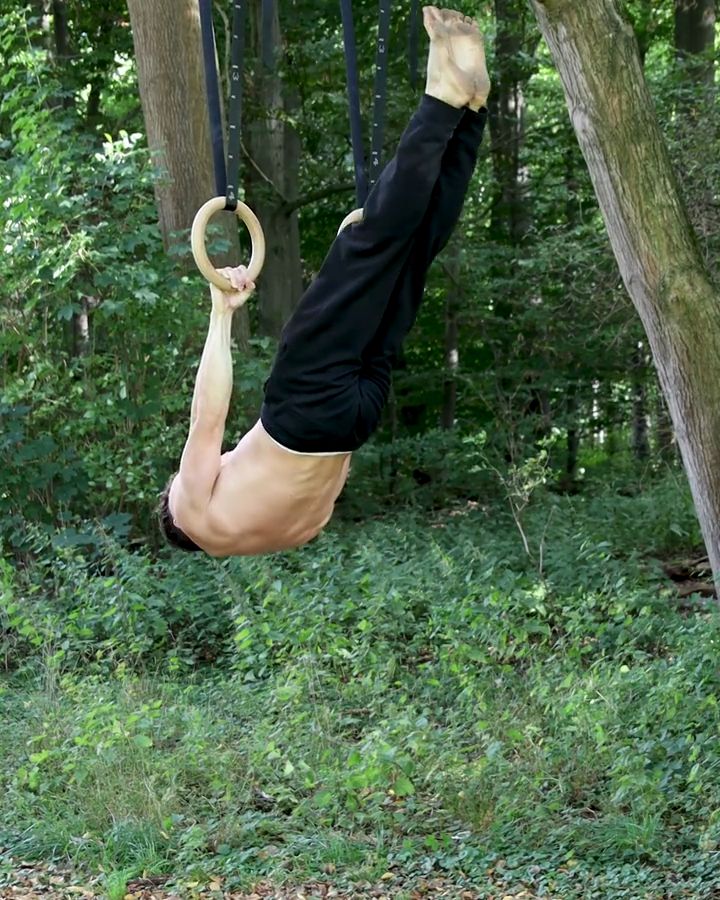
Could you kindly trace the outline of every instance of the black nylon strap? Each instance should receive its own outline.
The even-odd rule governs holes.
[[[200,0],[199,6],[204,67],[209,119],[216,190],[217,195],[225,195],[227,178],[225,165],[223,132],[216,58],[216,51],[212,19],[212,0]]]
[[[343,38],[346,62],[347,81],[350,117],[351,139],[354,163],[357,203],[358,207],[363,207],[368,191],[367,175],[365,169],[365,156],[363,147],[362,126],[360,103],[357,56],[352,9],[352,0],[340,0],[343,28]]]
[[[381,161],[383,145],[387,88],[388,62],[388,46],[390,26],[391,0],[380,0],[379,5],[378,30],[378,38],[374,94],[369,183],[371,188],[375,183],[381,171]]]
[[[241,144],[242,98],[242,79],[245,43],[245,5],[243,0],[233,0],[232,40],[230,80],[230,100],[228,110],[228,125],[229,129],[227,167],[226,209],[232,211],[237,208],[237,198]]]

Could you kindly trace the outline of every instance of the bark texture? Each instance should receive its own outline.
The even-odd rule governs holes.
[[[647,460],[650,454],[648,431],[647,395],[646,386],[646,360],[641,341],[634,348],[630,367],[632,386],[632,448],[635,459],[640,462]]]
[[[675,0],[674,28],[676,53],[680,61],[686,63],[689,80],[704,82],[711,84],[714,77],[714,64],[709,52],[714,47],[716,17],[715,0]]]
[[[520,163],[525,137],[525,110],[524,89],[533,71],[532,55],[537,41],[529,34],[526,20],[528,15],[525,0],[494,0],[497,29],[495,44],[496,65],[493,74],[493,85],[488,102],[491,123],[490,134],[495,191],[491,216],[490,234],[493,239],[517,245],[524,239],[531,225],[531,216],[528,199],[529,188],[527,174]]]
[[[493,0],[496,23],[495,58],[492,75],[492,89],[489,96],[490,152],[493,170],[492,187],[493,195],[490,219],[489,237],[497,247],[489,270],[490,277],[504,283],[506,287],[495,299],[494,314],[500,324],[496,338],[490,342],[494,350],[500,375],[498,385],[507,414],[507,456],[514,459],[517,447],[517,431],[523,419],[536,416],[543,404],[534,375],[526,371],[516,377],[507,360],[512,360],[524,369],[524,362],[518,359],[519,336],[515,320],[517,312],[527,307],[529,293],[523,282],[514,277],[520,262],[526,255],[533,222],[529,172],[523,160],[525,139],[525,89],[536,68],[534,57],[539,35],[525,0]],[[523,333],[523,357],[532,356],[535,351],[536,334]],[[521,395],[525,400],[519,416],[510,411],[517,406],[509,399]]]
[[[578,424],[578,414],[577,391],[576,386],[571,386],[568,390],[566,398],[567,432],[566,444],[565,481],[567,490],[573,485],[577,477],[578,462],[580,443]]]
[[[458,288],[461,272],[460,244],[456,238],[451,244],[447,252],[447,271],[449,283],[446,296],[445,309],[445,336],[444,340],[445,374],[443,385],[443,399],[441,415],[441,427],[447,431],[455,427],[457,404],[457,382],[459,367],[459,315],[461,303],[460,293]]]
[[[198,0],[128,0],[138,72],[140,92],[149,147],[165,175],[155,188],[160,225],[166,250],[179,240],[172,233],[189,229],[199,206],[215,194],[212,167],[209,128],[202,61]]]
[[[202,56],[198,0],[128,0],[142,106],[149,147],[164,174],[154,187],[160,227],[166,251],[179,244],[187,246],[189,230],[196,212],[205,201],[215,195],[209,124]],[[219,227],[230,248],[228,252],[216,255],[214,261],[217,266],[239,264],[238,229],[235,217],[221,212],[212,223]],[[233,335],[242,350],[247,350],[249,331],[248,310],[244,307],[233,317]],[[192,257],[186,256],[188,267],[192,266]]]
[[[277,337],[302,293],[302,271],[297,207],[292,208],[291,201],[297,198],[300,149],[299,137],[287,117],[293,106],[292,98],[281,77],[278,65],[282,51],[281,35],[276,5],[272,25],[272,49],[273,63],[270,67],[263,63],[261,49],[261,0],[252,0],[250,7],[254,64],[253,78],[249,86],[249,113],[246,131],[248,156],[246,160],[245,181],[248,202],[253,208],[263,224],[267,242],[265,270],[258,286],[259,329],[262,334]]]
[[[720,584],[720,297],[706,270],[682,201],[643,75],[634,33],[622,15],[619,0],[596,0],[592,3],[579,3],[575,0],[530,0],[562,78],[571,119],[588,166],[623,280],[642,320],[673,421],[715,578]]]

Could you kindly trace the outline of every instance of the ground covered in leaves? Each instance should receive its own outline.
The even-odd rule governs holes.
[[[630,866],[599,878],[571,865],[561,867],[550,877],[537,866],[527,867],[522,880],[517,872],[507,870],[502,859],[485,872],[480,884],[475,885],[451,877],[435,874],[431,876],[404,876],[396,872],[387,872],[375,883],[334,883],[324,880],[315,880],[299,884],[276,885],[263,880],[241,891],[225,889],[222,877],[203,884],[191,881],[177,882],[169,875],[134,877],[108,893],[106,876],[102,873],[82,878],[78,872],[64,866],[17,860],[7,856],[0,856],[0,899],[5,900],[114,900],[331,900],[451,900],[566,900],[570,897],[594,898],[601,900],[609,896],[619,896],[641,900],[716,900],[720,897],[720,878],[686,878],[680,873],[645,873],[639,880]]]
[[[539,896],[533,889],[523,886],[513,889],[499,882],[493,886],[494,870],[489,870],[485,892],[481,895],[472,887],[460,884],[457,880],[438,876],[405,879],[389,871],[375,884],[357,884],[350,886],[336,886],[324,881],[315,881],[299,885],[276,886],[265,881],[253,885],[246,891],[223,890],[222,878],[203,885],[191,882],[167,887],[173,876],[144,876],[128,880],[120,897],[124,900],[331,900],[365,900],[402,897],[408,900],[430,900],[434,898],[452,900],[477,900],[480,896],[502,900],[530,900]],[[6,857],[0,867],[0,897],[4,900],[89,900],[108,897],[103,874],[82,879],[76,871],[59,865],[22,861]],[[498,877],[502,880],[502,865],[497,870]],[[552,894],[543,891],[542,897],[552,898]]]

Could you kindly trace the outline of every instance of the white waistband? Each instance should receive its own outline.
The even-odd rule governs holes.
[[[286,447],[270,435],[261,421],[261,426],[271,441],[284,450],[289,453],[300,456],[321,457],[328,457],[348,455],[351,451],[327,451],[309,452],[297,451]]]

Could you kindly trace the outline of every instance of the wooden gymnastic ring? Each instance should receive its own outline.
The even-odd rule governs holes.
[[[193,255],[198,268],[207,280],[223,291],[231,292],[235,290],[230,281],[215,268],[208,256],[205,245],[206,228],[210,219],[215,212],[225,209],[226,197],[216,197],[207,201],[198,211],[194,219],[191,232],[191,243]],[[247,273],[249,280],[254,282],[260,274],[264,263],[266,246],[264,234],[258,218],[248,206],[239,200],[235,212],[248,229],[252,244],[252,251]]]
[[[337,233],[338,235],[349,225],[361,222],[363,218],[364,208],[357,208],[348,214],[341,223]]]

